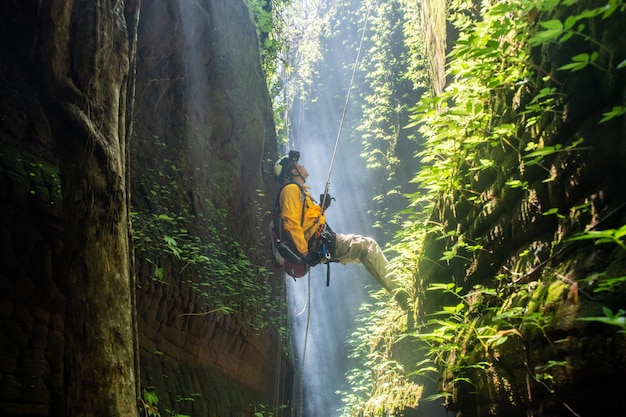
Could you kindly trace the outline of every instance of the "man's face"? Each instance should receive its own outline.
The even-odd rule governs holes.
[[[309,175],[307,170],[306,167],[298,162],[297,162],[294,164],[295,166],[294,170],[293,168],[292,171],[292,175],[297,176],[299,171],[299,173],[300,175],[303,179],[306,179],[308,176]],[[296,171],[295,167],[296,169],[297,167],[298,172],[296,172]]]

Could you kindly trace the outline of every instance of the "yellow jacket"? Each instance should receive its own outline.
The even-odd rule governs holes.
[[[302,202],[302,193],[297,184],[288,184],[283,189],[279,196],[280,213],[285,231],[289,234],[298,250],[302,254],[308,253],[308,239],[317,231],[318,225],[325,223],[325,219],[321,212],[321,208],[312,198],[308,190],[308,186],[302,186],[304,191],[305,198]],[[303,208],[304,203],[304,217],[301,225]]]

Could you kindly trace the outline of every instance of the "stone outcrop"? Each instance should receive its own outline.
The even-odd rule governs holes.
[[[265,189],[262,166],[274,158],[275,140],[272,111],[260,63],[256,31],[244,1],[174,1],[142,2],[137,40],[137,67],[132,67],[128,103],[134,103],[132,135],[129,159],[133,210],[163,215],[162,208],[169,208],[168,213],[191,214],[196,218],[185,225],[190,233],[200,233],[213,223],[203,220],[219,210],[221,233],[227,233],[255,263],[264,258],[259,223],[267,203],[259,190]],[[4,260],[0,273],[0,415],[65,415],[64,346],[65,294],[60,262],[64,245],[64,215],[58,152],[51,126],[63,124],[43,109],[52,98],[40,82],[49,78],[47,67],[38,65],[40,52],[55,54],[54,44],[40,38],[48,24],[36,1],[8,0],[0,4],[0,90],[0,259]],[[291,365],[277,331],[270,326],[260,330],[244,316],[215,311],[194,315],[202,304],[190,284],[194,274],[179,276],[181,266],[175,256],[162,254],[147,260],[138,246],[134,269],[137,277],[137,314],[142,390],[154,391],[159,397],[159,410],[211,416],[252,414],[257,406],[276,407],[289,401]],[[161,280],[154,280],[155,260],[164,273]],[[283,297],[279,284],[274,289],[277,300]],[[74,68],[81,68],[80,57],[75,57]],[[82,19],[83,29],[88,29],[89,19]],[[135,2],[125,2],[129,11]],[[59,34],[71,28],[58,27]]]
[[[571,62],[574,55],[588,51],[580,37],[562,45],[552,42],[534,49],[532,68],[540,70],[534,85],[541,85],[543,75],[552,74],[559,93],[553,112],[542,114],[541,123],[533,128],[523,129],[529,119],[520,112],[530,99],[523,90],[516,96],[503,94],[494,98],[500,119],[495,123],[512,123],[518,126],[518,146],[522,151],[530,142],[567,151],[547,153],[540,163],[533,165],[505,146],[484,149],[484,158],[496,161],[493,168],[483,170],[471,177],[471,189],[480,193],[480,199],[472,203],[466,194],[456,193],[453,204],[439,203],[431,221],[454,233],[446,238],[433,234],[427,238],[418,286],[420,319],[426,323],[429,314],[459,303],[459,297],[426,290],[435,283],[452,283],[464,289],[460,293],[471,313],[458,331],[457,347],[449,354],[439,381],[439,389],[449,394],[447,406],[459,416],[527,416],[618,415],[622,405],[607,398],[619,398],[625,375],[626,341],[619,327],[580,319],[605,316],[604,307],[615,313],[624,308],[626,292],[623,276],[626,269],[626,251],[614,242],[598,244],[593,240],[567,240],[578,232],[620,229],[626,222],[626,204],[622,187],[626,180],[625,151],[626,127],[623,117],[599,124],[604,114],[616,106],[623,106],[626,95],[626,77],[623,69],[615,69],[615,65],[626,57],[624,32],[619,28],[626,23],[624,13],[617,13],[610,19],[585,21],[590,36],[612,51],[613,62],[600,58],[597,65],[610,67],[609,71],[591,67],[576,72],[558,71],[560,67]],[[586,8],[597,6],[597,2],[580,2],[572,8],[559,7],[548,13],[528,16],[545,21],[579,15]],[[608,291],[600,291],[599,285],[604,278],[623,278]],[[482,245],[480,250],[471,252],[458,245],[461,240]],[[458,249],[457,257],[441,261],[444,252]],[[519,179],[525,186],[515,188],[506,183]],[[498,297],[488,295],[487,289],[498,289]],[[500,329],[495,335],[487,336],[489,328]],[[574,143],[584,137],[582,145]]]

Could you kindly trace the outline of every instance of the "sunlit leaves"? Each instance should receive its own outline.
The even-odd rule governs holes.
[[[577,320],[584,321],[591,321],[603,323],[609,325],[616,326],[620,328],[620,333],[626,333],[626,310],[620,309],[615,313],[611,312],[613,311],[607,307],[602,308],[604,316],[590,317],[582,317]]]
[[[527,120],[525,128],[528,128],[536,124],[542,115],[543,114],[554,111],[556,106],[557,94],[557,89],[554,87],[544,87],[537,92],[521,113],[523,115],[531,115]]]
[[[365,82],[361,89],[364,97],[363,116],[358,129],[362,134],[361,142],[363,149],[361,155],[366,161],[367,167],[389,172],[387,176],[391,178],[398,168],[399,159],[394,155],[400,136],[410,133],[402,130],[401,122],[405,117],[409,103],[405,101],[408,86],[402,82],[410,68],[406,67],[407,63],[403,58],[407,50],[402,33],[405,17],[398,0],[373,5],[369,15],[370,34],[368,38],[367,49],[363,51],[363,58],[360,66],[365,75]]]
[[[561,66],[557,69],[564,71],[579,71],[590,66],[594,66],[603,71],[610,72],[614,70],[612,67],[613,56],[613,52],[602,43],[586,33],[587,25],[583,23],[599,16],[604,21],[618,11],[624,12],[626,9],[626,4],[621,0],[610,0],[608,4],[595,8],[582,10],[579,14],[569,15],[564,19],[553,19],[539,22],[540,29],[537,30],[534,36],[529,39],[529,45],[535,47],[554,42],[562,45],[574,36],[584,40],[596,50],[590,53],[583,53],[572,56],[570,63]],[[607,56],[608,68],[603,68],[596,64],[600,56],[600,51]],[[618,70],[623,63],[621,63],[616,67]]]
[[[622,106],[614,106],[610,111],[603,114],[603,118],[600,121],[600,123],[604,123],[615,118],[622,116],[626,113],[626,107]]]
[[[593,293],[606,292],[610,292],[618,290],[618,288],[626,282],[626,276],[622,275],[615,277],[605,272],[594,274],[580,281],[587,283],[589,285],[594,287]]]
[[[362,365],[349,371],[347,378],[350,384],[350,392],[342,392],[344,405],[342,416],[380,415],[383,410],[401,410],[406,407],[415,407],[420,399],[422,391],[422,387],[410,381],[401,363],[394,359],[393,354],[394,345],[401,330],[397,309],[383,308],[389,303],[384,299],[389,296],[383,290],[373,294],[373,304],[366,304],[362,306],[358,329],[351,334],[349,342],[351,349],[350,358],[358,360]]]
[[[617,229],[597,230],[589,230],[578,234],[568,238],[569,241],[592,240],[599,244],[606,243],[610,243],[615,244],[626,250],[626,243],[623,241],[626,236],[626,224]]]
[[[313,83],[318,71],[316,65],[323,59],[323,37],[328,34],[330,21],[333,17],[333,7],[320,0],[306,2],[286,0],[252,0],[250,6],[260,28],[265,28],[267,36],[260,38],[265,42],[261,45],[265,74],[271,94],[277,131],[280,141],[285,142],[291,135],[291,110],[296,99],[309,99]],[[268,2],[272,6],[263,8]]]
[[[534,37],[529,40],[529,44],[532,46],[536,46],[549,41],[557,41],[564,33],[566,29],[565,25],[560,20],[556,19],[554,20],[539,22],[539,25],[545,30],[538,31]],[[571,33],[570,35],[567,37],[571,37]],[[566,40],[565,38],[560,40]]]
[[[572,62],[568,64],[562,66],[557,69],[562,70],[579,71],[594,63],[597,59],[599,55],[599,52],[594,52],[590,54],[585,53],[576,55],[572,57]]]

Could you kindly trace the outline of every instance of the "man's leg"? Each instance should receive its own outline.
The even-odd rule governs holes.
[[[336,236],[336,243],[335,252],[333,255],[333,259],[343,264],[354,263],[362,263],[370,274],[389,292],[393,294],[397,286],[395,273],[388,271],[388,261],[377,242],[373,238],[352,234],[338,234]]]
[[[408,294],[402,290],[397,292],[397,276],[393,271],[389,271],[388,261],[377,242],[372,238],[354,234],[342,234],[336,233],[336,239],[335,252],[333,255],[333,260],[344,264],[353,263],[362,263],[366,269],[380,284],[384,288],[391,294],[404,311],[408,311],[411,317],[411,303]]]

